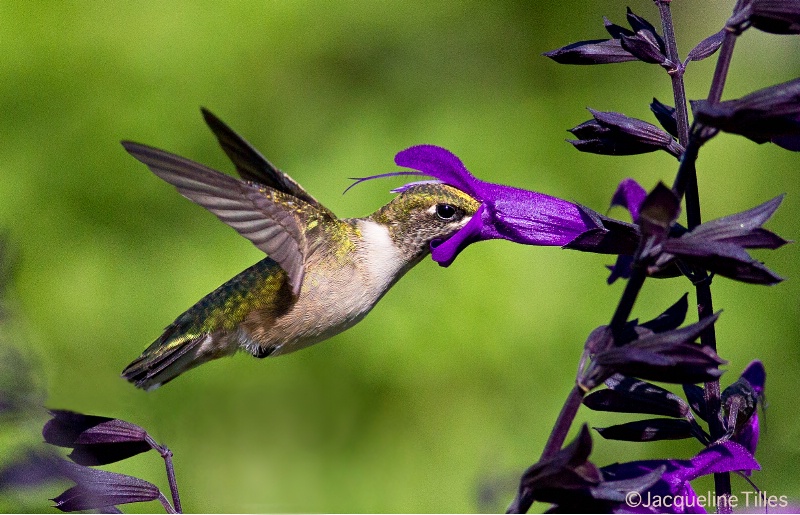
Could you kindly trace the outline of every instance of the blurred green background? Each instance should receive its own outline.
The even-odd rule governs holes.
[[[242,355],[208,364],[149,394],[121,380],[118,373],[178,315],[209,291],[262,257],[259,251],[205,211],[187,201],[124,152],[118,140],[129,139],[164,148],[230,173],[233,169],[200,118],[199,106],[207,106],[340,216],[363,216],[388,201],[400,180],[372,181],[341,196],[351,177],[394,171],[393,154],[413,144],[432,143],[451,149],[479,178],[549,193],[605,211],[618,181],[633,176],[649,189],[661,180],[671,184],[677,163],[665,153],[619,158],[580,154],[564,141],[567,129],[590,118],[584,107],[619,111],[654,122],[646,106],[653,96],[672,104],[668,77],[660,68],[635,62],[595,68],[559,66],[539,54],[577,40],[603,38],[602,14],[623,25],[626,2],[524,2],[69,2],[0,2],[0,133],[0,228],[7,231],[18,264],[9,296],[16,345],[23,347],[49,406],[121,418],[140,424],[173,450],[185,510],[193,512],[450,512],[503,511],[513,496],[519,474],[537,459],[571,383],[584,339],[595,326],[608,322],[624,285],[605,285],[607,257],[500,242],[475,244],[445,270],[427,259],[397,285],[361,324],[321,345],[277,359],[257,360]],[[715,308],[725,310],[717,327],[721,355],[730,361],[723,382],[729,384],[754,357],[766,362],[769,409],[754,480],[768,493],[800,499],[800,426],[797,421],[799,250],[791,246],[757,256],[789,280],[775,287],[746,286],[719,277],[714,284]],[[723,134],[705,148],[698,163],[705,219],[744,210],[786,191],[789,195],[769,227],[788,239],[797,239],[800,198],[797,154]],[[799,40],[749,32],[739,40],[725,97],[732,98],[799,75]],[[733,2],[673,1],[680,54],[722,25]],[[655,457],[688,457],[700,450],[694,442],[635,445],[595,440],[595,463]],[[691,288],[687,281],[648,281],[634,315],[652,318]],[[38,443],[43,411],[23,426],[3,432],[0,464],[31,443]],[[146,454],[109,467],[167,486],[159,456]],[[0,510],[52,510],[45,499],[61,492],[54,485],[33,500],[20,493],[0,499]],[[714,59],[689,65],[686,85],[691,99],[706,96]],[[586,411],[578,417],[600,427],[636,418]],[[630,3],[636,12],[659,24],[651,1]],[[158,504],[128,506],[127,511],[160,511]],[[733,489],[752,489],[735,477]]]

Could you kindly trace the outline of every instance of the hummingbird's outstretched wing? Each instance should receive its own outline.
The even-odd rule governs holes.
[[[234,164],[240,176],[245,180],[262,184],[284,193],[292,195],[308,203],[321,209],[326,209],[292,178],[278,169],[250,144],[207,109],[201,108],[204,119],[217,138],[222,148]]]
[[[271,257],[287,274],[293,293],[298,295],[303,278],[305,258],[311,251],[305,233],[306,226],[314,217],[329,216],[329,212],[321,210],[293,196],[266,186],[242,181],[192,161],[159,149],[123,140],[122,145],[134,157],[149,167],[153,173],[176,187],[183,196],[209,210]]]

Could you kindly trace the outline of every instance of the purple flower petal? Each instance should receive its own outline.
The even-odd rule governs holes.
[[[611,207],[618,206],[623,207],[629,211],[634,222],[638,221],[640,208],[647,195],[646,191],[638,182],[631,178],[626,178],[620,182],[617,189],[612,198]]]
[[[469,172],[458,157],[444,148],[433,145],[417,145],[399,152],[395,157],[395,162],[398,166],[415,169],[469,194],[475,196],[474,184],[480,182],[473,176]]]
[[[433,260],[445,267],[449,266],[455,259],[459,253],[471,243],[480,241],[483,228],[482,216],[486,206],[481,205],[471,219],[462,229],[445,241],[437,240],[431,243],[431,252]]]
[[[481,202],[482,206],[467,225],[446,241],[432,244],[432,258],[443,266],[449,266],[461,250],[471,243],[491,239],[506,239],[518,243],[532,245],[563,246],[594,226],[576,204],[544,194],[482,181],[476,178],[468,171],[459,158],[444,148],[431,145],[419,145],[402,151],[396,155],[395,162],[400,166],[411,168],[463,191]]]

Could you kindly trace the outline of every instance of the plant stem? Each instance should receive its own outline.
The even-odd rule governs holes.
[[[171,514],[175,514],[178,513],[169,502],[162,492],[159,491],[159,495],[158,499],[161,503],[167,513]]]
[[[609,325],[616,345],[622,345],[619,337],[626,323],[630,317],[634,304],[639,293],[647,276],[646,271],[643,267],[634,265],[632,273],[627,283],[624,291]]]
[[[182,508],[177,485],[172,459],[173,453],[165,446],[159,444],[148,434],[145,438],[149,445],[161,455],[165,462],[166,471],[174,506],[174,510],[169,513],[182,513]]]
[[[678,54],[676,41],[670,8],[670,0],[656,0],[662,24],[663,33],[666,46],[667,58],[673,63],[675,67],[669,71],[672,83],[676,118],[678,129],[679,142],[683,147],[687,146],[689,139],[689,130],[687,105],[684,82],[683,80],[684,68],[682,63]]]
[[[581,405],[584,396],[586,392],[576,384],[571,391],[564,404],[551,432],[540,459],[540,462],[551,458],[561,450],[572,423]],[[507,509],[507,513],[527,513],[532,504],[529,493],[525,492],[521,489]]]
[[[692,230],[702,223],[699,193],[696,171],[696,164],[699,148],[710,135],[702,128],[693,131],[693,137],[689,138],[688,127],[685,134],[680,125],[680,113],[687,110],[681,70],[680,78],[674,73],[672,78],[680,136],[686,135],[685,151],[672,189],[680,196],[685,194],[688,229]],[[708,98],[709,102],[715,103],[720,101],[729,68],[737,35],[726,31],[720,50]],[[720,415],[720,386],[718,380],[704,384],[704,393],[706,408],[709,415],[709,430],[713,442],[723,436],[724,430]],[[703,270],[696,281],[697,308],[699,320],[709,317],[713,314],[713,300],[710,287],[711,279]],[[715,492],[722,499],[718,506],[719,513],[730,513],[731,509],[728,500],[731,494],[730,473],[725,473],[714,474]],[[668,57],[672,60],[671,49],[674,42],[674,37],[668,3],[662,0],[657,0],[662,19],[668,52]],[[712,324],[700,336],[701,344],[716,350],[717,346],[716,341],[715,328]],[[742,0],[738,0],[733,12],[739,9]],[[679,104],[680,96],[683,103]]]

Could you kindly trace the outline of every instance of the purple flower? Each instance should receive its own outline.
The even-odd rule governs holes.
[[[481,202],[481,206],[466,226],[445,241],[435,241],[431,243],[432,258],[444,267],[449,266],[460,252],[468,245],[478,241],[494,239],[506,239],[520,244],[551,246],[564,246],[586,231],[598,229],[598,221],[592,219],[585,208],[564,200],[540,193],[482,181],[476,178],[468,171],[459,158],[444,148],[431,145],[418,145],[402,151],[395,156],[396,165],[418,170],[409,174],[429,176],[465,192]]]
[[[628,497],[627,506],[621,505],[619,511],[625,512],[652,513],[705,513],[704,506],[692,488],[690,481],[705,475],[737,471],[748,473],[754,470],[760,470],[759,464],[745,447],[734,442],[730,441],[708,447],[689,460],[649,460],[611,465],[600,469],[605,482],[616,482],[638,477],[663,468],[661,479],[639,497],[633,497],[643,501],[650,499],[679,499],[683,502],[673,503],[669,506],[646,506],[644,502],[638,506],[632,506]]]

